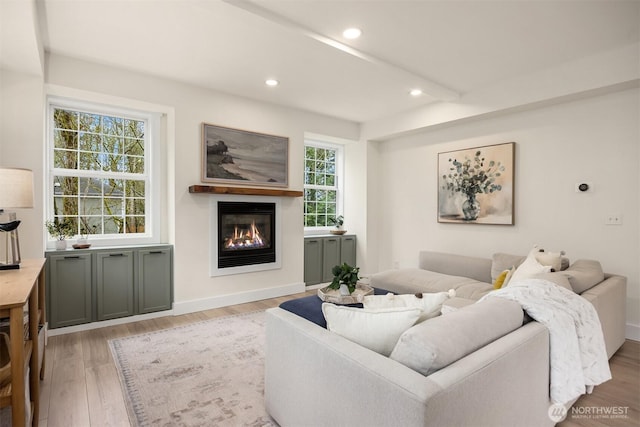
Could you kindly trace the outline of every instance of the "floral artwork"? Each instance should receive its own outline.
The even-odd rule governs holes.
[[[515,142],[507,143],[440,153],[438,155],[438,222],[445,223],[467,223],[513,225],[514,177],[514,153]]]

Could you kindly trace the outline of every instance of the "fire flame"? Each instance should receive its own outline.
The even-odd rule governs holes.
[[[254,249],[261,248],[268,245],[253,220],[251,226],[247,229],[239,229],[237,225],[234,228],[233,235],[225,238],[224,245],[224,249]]]

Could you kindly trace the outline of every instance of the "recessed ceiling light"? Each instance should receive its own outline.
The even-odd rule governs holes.
[[[272,87],[277,86],[279,83],[279,81],[274,79],[267,79],[265,82],[266,85]]]
[[[411,94],[409,95],[416,97],[422,95],[422,93],[423,93],[421,89],[412,89],[409,93]]]
[[[356,28],[349,28],[343,31],[343,36],[348,39],[355,39],[361,36],[362,32],[360,29]]]

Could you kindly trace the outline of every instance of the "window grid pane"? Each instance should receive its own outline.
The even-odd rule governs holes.
[[[130,118],[99,114],[52,107],[53,125],[51,146],[53,153],[53,188],[51,194],[54,220],[70,222],[76,235],[97,234],[134,234],[145,233],[147,182],[145,172],[145,131],[146,121]]]
[[[330,218],[334,218],[337,214],[337,200],[336,153],[334,149],[318,147],[307,145],[305,147],[304,182],[304,227],[324,227],[331,226]]]

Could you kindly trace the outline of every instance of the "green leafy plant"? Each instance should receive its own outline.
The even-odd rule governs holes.
[[[473,199],[477,193],[491,193],[502,190],[502,186],[495,183],[497,177],[501,177],[501,172],[505,172],[505,168],[501,163],[491,160],[486,164],[485,158],[481,156],[481,151],[477,150],[473,160],[465,156],[465,160],[461,162],[454,158],[449,159],[451,166],[448,174],[443,175],[443,179],[445,183],[442,188],[453,193],[458,192],[463,194],[469,199]]]
[[[341,284],[345,284],[348,288],[350,293],[351,293],[355,290],[356,284],[359,279],[358,275],[359,271],[359,268],[350,266],[346,263],[341,264],[343,265],[337,265],[333,267],[332,272],[334,278],[328,288],[335,289],[339,289]]]
[[[340,228],[344,223],[344,217],[341,215],[340,215],[336,217],[332,217],[328,218],[328,221],[332,224],[334,224],[336,228]]]
[[[66,218],[63,222],[55,218],[54,222],[49,220],[45,222],[45,226],[49,234],[59,240],[64,240],[68,237],[72,237],[75,233],[74,224]]]
[[[80,234],[82,239],[87,239],[89,235],[94,234],[96,233],[97,229],[97,225],[89,226],[83,221],[83,222],[80,226],[81,232]]]

